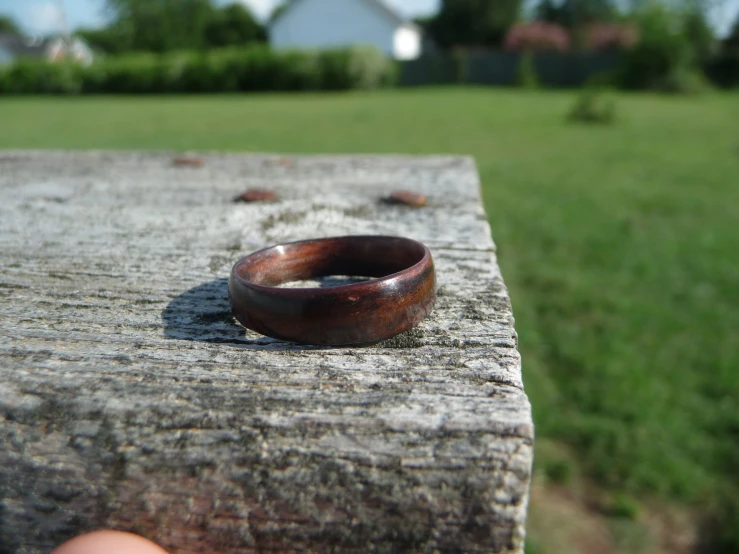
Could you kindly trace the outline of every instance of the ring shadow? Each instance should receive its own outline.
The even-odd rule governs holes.
[[[260,335],[239,325],[232,314],[229,299],[228,278],[221,278],[194,287],[182,293],[173,299],[162,312],[161,316],[164,323],[164,334],[167,339],[234,345],[243,348],[257,348],[267,350],[308,350],[325,349],[331,347],[301,345]],[[333,287],[366,280],[362,278],[331,277],[319,278],[317,285],[323,288]]]

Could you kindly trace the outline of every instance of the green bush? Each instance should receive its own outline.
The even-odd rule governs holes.
[[[593,86],[587,87],[579,94],[573,107],[568,114],[568,119],[572,122],[602,124],[610,124],[615,121],[616,111],[616,106],[614,97],[607,89]]]
[[[7,94],[76,94],[82,91],[83,81],[81,68],[74,64],[63,63],[53,64],[48,64],[25,60],[21,60],[9,67],[2,70],[0,74],[0,93]]]
[[[606,507],[606,513],[611,517],[631,520],[633,521],[637,519],[640,511],[640,507],[636,500],[631,497],[632,496],[617,493],[613,495],[609,503]]]
[[[455,75],[455,83],[460,84],[468,83],[470,61],[468,52],[462,49],[458,49],[453,52],[452,58],[454,63]]]
[[[296,53],[277,53],[266,47],[258,47],[232,50],[227,52],[212,52],[208,55],[211,63],[222,55],[223,70],[236,76],[235,83],[235,90],[246,91],[295,90],[297,59],[302,54]],[[305,53],[306,57],[313,55],[309,53]]]
[[[698,2],[692,7],[687,7],[686,11],[682,14],[681,30],[690,46],[691,59],[698,64],[702,64],[713,57],[716,54],[718,45],[716,38],[703,10],[700,9]]]
[[[177,92],[200,93],[223,92],[230,92],[238,90],[238,80],[236,74],[231,74],[228,70],[228,55],[210,56],[202,53],[190,55],[186,55],[175,61],[170,61],[167,65],[171,69],[169,86]]]
[[[553,483],[562,484],[566,484],[571,483],[573,471],[571,463],[567,460],[559,459],[550,461],[544,464],[544,472],[548,481]]]
[[[696,57],[698,53],[686,28],[684,16],[658,3],[650,3],[636,15],[641,35],[639,42],[627,52],[620,74],[619,81],[622,86],[629,89],[649,89],[672,93],[696,93],[707,89],[708,85],[698,66]]]
[[[319,73],[321,81],[321,87],[327,90],[344,90],[350,88],[351,75],[348,70],[350,63],[349,52],[345,50],[330,50],[322,52],[318,55]]]
[[[533,54],[528,52],[521,55],[516,75],[516,84],[523,88],[534,89],[539,87],[539,81],[535,66],[535,62]]]
[[[680,33],[674,17],[665,7],[655,4],[651,4],[637,15],[637,20],[641,35],[639,42],[627,53],[621,76],[621,82],[627,88],[639,89],[654,88],[656,82],[665,77],[675,68],[687,63],[689,54],[689,43]]]
[[[170,88],[167,77],[170,64],[158,56],[146,54],[124,56],[119,58],[110,58],[94,64],[84,72],[86,76],[93,73],[93,80],[85,80],[85,92],[112,93],[127,94],[165,92]]]
[[[374,89],[396,85],[397,73],[397,65],[391,60],[375,49],[370,47],[357,47],[349,49],[348,71],[351,81],[351,88],[364,89]]]
[[[395,63],[373,49],[361,48],[307,52],[277,52],[262,46],[240,49],[225,49],[206,52],[177,52],[165,54],[138,53],[100,59],[88,67],[40,62],[19,62],[0,72],[0,93],[13,94],[73,94],[84,93],[104,94],[206,93],[249,91],[286,91],[372,89],[394,84],[396,69]]]
[[[673,94],[687,94],[694,95],[706,92],[711,89],[711,84],[702,72],[695,68],[684,66],[680,66],[673,69],[666,75],[655,82],[654,88],[661,92]]]
[[[324,84],[323,69],[321,63],[321,56],[317,53],[302,53],[294,52],[283,55],[280,62],[283,68],[277,82],[272,86],[278,90],[299,91],[304,91],[325,90],[329,89]]]

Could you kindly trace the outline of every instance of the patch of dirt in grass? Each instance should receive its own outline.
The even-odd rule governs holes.
[[[657,540],[659,548],[653,552],[660,554],[692,554],[698,550],[698,530],[695,516],[685,509],[673,508],[663,508],[661,509],[653,509],[646,512],[644,517],[646,524]]]
[[[533,551],[537,554],[616,554],[608,525],[603,517],[591,509],[571,491],[560,485],[548,485],[543,477],[536,476],[532,484],[528,517],[528,533],[530,541],[535,547]]]
[[[634,509],[630,512],[621,510],[624,515],[614,515],[615,506],[620,506],[614,498],[620,497],[602,490],[575,473],[566,483],[555,482],[543,472],[537,471],[532,483],[527,526],[528,537],[526,554],[695,554],[698,542],[696,515],[686,508],[668,504],[662,500],[633,500]]]

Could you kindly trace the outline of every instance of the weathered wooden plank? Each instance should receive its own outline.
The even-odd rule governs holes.
[[[116,153],[5,152],[0,161],[0,552],[39,553],[83,530],[109,525],[142,533],[174,552],[411,551],[521,552],[532,455],[533,430],[529,405],[523,390],[513,318],[480,197],[475,164],[467,158],[420,157],[280,157],[207,154],[203,168],[174,167],[168,154]],[[419,239],[431,248],[437,266],[438,301],[432,316],[408,334],[370,348],[306,348],[259,336],[236,325],[229,313],[226,278],[233,263],[245,253],[278,242],[344,234],[393,234]],[[404,188],[427,194],[430,206],[415,210],[378,201],[392,190]],[[275,189],[281,200],[270,204],[233,204],[231,198],[251,186]]]

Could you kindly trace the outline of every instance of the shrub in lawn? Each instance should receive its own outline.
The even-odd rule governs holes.
[[[566,460],[559,460],[551,461],[545,464],[544,470],[547,480],[553,483],[562,484],[568,484],[572,478],[572,465]]]
[[[606,512],[610,517],[632,520],[632,521],[637,519],[640,510],[639,505],[635,500],[628,495],[617,493],[611,498],[610,503],[606,508]]]
[[[593,124],[610,124],[615,121],[616,111],[616,106],[614,96],[606,89],[602,87],[590,86],[584,89],[578,96],[573,106],[568,115],[568,119],[573,122]]]

